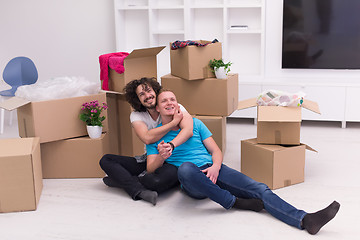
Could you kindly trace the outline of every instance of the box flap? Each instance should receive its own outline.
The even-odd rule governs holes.
[[[239,110],[248,108],[257,106],[257,99],[255,98],[250,98],[252,99],[243,100],[238,102],[238,107],[237,109]]]
[[[12,110],[16,109],[29,103],[31,103],[31,101],[21,98],[17,97],[13,97],[3,102],[0,102],[0,108],[11,111]]]
[[[316,150],[305,144],[304,144],[307,150],[309,150],[317,153],[317,150]]]
[[[166,47],[164,46],[162,46],[160,47],[147,48],[141,49],[136,49],[131,52],[125,59],[125,62],[127,59],[138,58],[147,57],[151,56],[155,56]]]
[[[304,99],[302,106],[302,107],[307,109],[316,113],[321,114],[318,104],[319,103],[306,99]]]
[[[292,107],[272,106],[259,106],[258,109],[258,121],[275,122],[300,122],[301,120],[301,108],[299,107]]]
[[[115,91],[105,90],[101,90],[98,92],[102,92],[108,94],[123,95],[125,95],[125,93]]]
[[[28,155],[32,153],[34,139],[35,140],[37,139],[33,138],[13,138],[11,139],[1,139],[0,142],[1,147],[0,156],[1,157],[19,156]]]

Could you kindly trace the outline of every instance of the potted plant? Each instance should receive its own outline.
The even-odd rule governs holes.
[[[226,79],[227,77],[227,75],[230,71],[230,66],[233,64],[230,62],[225,63],[224,64],[223,59],[214,59],[209,61],[209,66],[214,74],[215,73],[216,78],[221,79]]]
[[[79,117],[80,119],[86,123],[88,133],[90,138],[100,138],[102,131],[103,123],[101,123],[105,120],[105,116],[101,116],[102,111],[107,109],[108,107],[106,103],[102,103],[102,105],[99,104],[97,100],[88,102],[82,104],[82,109],[81,107],[82,112]]]

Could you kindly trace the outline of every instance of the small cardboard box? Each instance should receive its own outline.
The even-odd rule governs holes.
[[[218,116],[202,116],[196,115],[194,117],[202,121],[207,127],[213,135],[214,136],[212,136],[215,141],[224,154],[226,150],[226,117]]]
[[[287,145],[269,145],[259,144],[256,139],[241,140],[241,172],[255,180],[264,183],[269,186],[270,189],[276,189],[299,183],[304,182],[305,154],[306,149],[317,152],[315,150],[304,144],[291,146]]]
[[[106,93],[99,93],[99,94],[70,98],[59,99],[44,101],[31,102],[20,98],[14,97],[4,102],[0,103],[0,107],[10,110],[17,109],[19,136],[24,138],[29,137],[40,137],[40,143],[55,141],[87,135],[86,124],[78,118],[81,112],[82,103],[98,100],[99,103],[106,102]],[[106,118],[103,124],[104,124],[103,131],[106,132],[108,128],[107,125],[107,111],[103,111]]]
[[[171,50],[171,42],[170,45],[170,52],[171,70],[171,74],[175,76],[180,77],[186,80],[193,80],[214,77],[213,73],[210,70],[208,65],[209,65],[210,60],[222,58],[222,47],[220,42],[214,43],[210,42],[212,41],[198,40],[199,43],[204,44],[210,43],[204,47],[199,47],[194,45],[188,46],[174,50]]]
[[[43,186],[42,177],[40,147],[39,138],[18,138],[14,139],[1,139],[0,142],[0,213],[9,212],[36,210],[38,205]]]
[[[83,137],[63,140],[41,144],[42,170],[43,174],[43,178],[97,178],[106,176],[99,165],[99,161],[103,155],[108,153],[117,154],[116,149],[110,149],[109,140],[109,135],[105,133],[98,139],[91,139],[88,137]]]
[[[124,60],[124,65],[125,71],[121,74],[117,73],[114,69],[109,69],[109,90],[119,92],[123,92],[123,89],[127,83],[135,79],[139,79],[145,77],[152,77],[157,78],[157,54],[165,48],[165,46],[160,46],[162,47],[157,47],[141,49],[136,49],[131,52]]]
[[[161,77],[161,81],[163,88],[172,90],[175,94],[178,102],[184,106],[190,114],[195,115],[220,116],[228,116],[234,112],[238,105],[238,74],[229,74],[227,79],[208,78],[194,81],[188,81],[178,77],[169,74]]]
[[[243,109],[253,107],[257,106],[257,130],[257,139],[258,143],[269,144],[296,145],[300,145],[300,128],[302,119],[301,114],[302,108],[305,108],[314,112],[320,114],[318,103],[305,99],[301,107],[293,107],[271,106],[258,106],[256,102],[256,97],[251,99],[243,100],[238,103],[238,109]]]

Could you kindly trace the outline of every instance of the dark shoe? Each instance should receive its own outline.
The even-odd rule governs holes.
[[[104,177],[103,180],[104,184],[110,187],[116,187],[121,188],[121,186],[115,181],[109,177]]]

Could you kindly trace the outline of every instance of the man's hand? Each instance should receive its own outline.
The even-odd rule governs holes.
[[[157,149],[158,149],[159,154],[164,160],[168,158],[172,155],[172,148],[170,144],[166,143],[163,141],[161,141],[158,145]]]
[[[183,118],[183,114],[180,109],[180,106],[178,106],[178,107],[174,114],[172,122],[173,121],[176,125],[177,126]]]
[[[215,184],[216,184],[219,173],[221,167],[220,167],[216,165],[212,165],[212,166],[201,171],[204,173],[205,173],[208,178]]]

